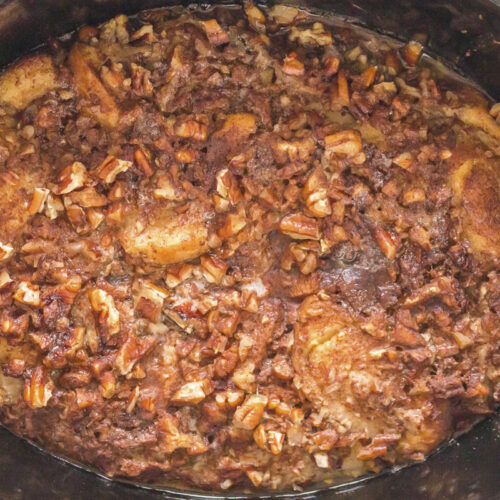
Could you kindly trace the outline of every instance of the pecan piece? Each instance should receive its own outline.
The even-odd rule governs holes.
[[[41,298],[40,293],[39,286],[26,281],[19,282],[19,284],[13,296],[14,299],[19,302],[28,305],[37,307],[41,305]]]
[[[114,182],[118,174],[126,171],[132,167],[132,162],[118,159],[111,155],[108,155],[105,159],[95,170],[95,175],[100,179],[106,183],[110,184]]]
[[[6,287],[11,283],[13,282],[7,270],[6,271],[5,269],[0,272],[0,290],[1,290]]]
[[[255,133],[257,129],[255,115],[248,113],[237,113],[228,115],[221,129],[216,133],[219,135],[223,135],[232,132],[239,138],[245,138]]]
[[[404,46],[402,50],[402,54],[403,58],[408,65],[412,67],[416,65],[419,59],[422,52],[423,48],[422,44],[415,40],[411,40]]]
[[[204,275],[208,282],[218,284],[220,283],[226,272],[228,267],[226,263],[215,256],[205,255],[200,257],[201,266],[204,271]]]
[[[106,206],[109,202],[107,197],[97,192],[94,187],[89,187],[72,193],[68,196],[71,201],[76,204],[84,208],[99,207]]]
[[[245,429],[252,430],[257,426],[263,414],[268,401],[267,396],[254,394],[247,396],[243,404],[238,407],[234,415],[233,419],[236,425]]]
[[[276,456],[282,452],[285,435],[280,432],[272,430],[268,430],[267,433],[267,439],[269,446],[270,451]]]
[[[120,332],[120,319],[118,310],[117,310],[112,296],[102,289],[96,288],[96,289],[89,291],[89,298],[93,310],[99,313],[99,323],[103,324],[106,327],[108,335],[114,335]]]
[[[12,257],[14,253],[14,249],[11,245],[7,244],[4,244],[0,242],[0,262],[2,262],[6,261]]]
[[[309,176],[302,190],[302,196],[309,210],[317,217],[323,218],[332,213],[331,205],[327,195],[327,185],[325,173],[315,169]]]
[[[33,408],[40,408],[45,407],[52,396],[52,392],[54,388],[53,383],[46,372],[45,368],[41,366],[38,366],[33,369],[30,380],[26,380],[24,391],[24,400],[30,403]]]
[[[87,180],[87,169],[82,163],[77,161],[62,170],[58,177],[58,185],[54,192],[56,194],[66,194],[71,192],[84,186],[84,185]]]
[[[139,338],[134,335],[130,335],[118,351],[115,361],[115,365],[121,375],[125,375],[131,372],[136,362],[150,351],[156,344],[156,339],[151,336],[142,338]]]
[[[408,206],[414,203],[423,202],[426,200],[426,196],[425,191],[421,188],[416,188],[406,191],[403,195],[403,205]]]
[[[387,232],[385,229],[380,226],[376,226],[374,229],[374,235],[377,242],[380,248],[384,254],[389,260],[393,260],[396,256],[399,244],[399,238],[395,234]]]
[[[45,188],[35,188],[33,192],[32,200],[28,208],[28,212],[30,215],[34,215],[43,211],[45,203],[49,195],[50,191]]]
[[[256,7],[253,2],[248,2],[248,1],[244,3],[244,9],[248,19],[249,24],[258,32],[265,32],[265,23],[266,19],[264,15],[261,10]]]
[[[284,73],[288,75],[299,76],[304,75],[305,71],[304,65],[298,58],[297,54],[294,51],[285,57],[282,68]]]
[[[294,239],[308,239],[319,240],[320,237],[319,224],[317,220],[298,213],[292,213],[283,218],[280,223],[280,231]]]
[[[176,136],[187,139],[191,138],[197,141],[205,141],[207,138],[207,126],[203,123],[201,123],[193,119],[188,119],[179,122],[175,124],[174,128],[174,132]]]
[[[146,156],[142,150],[139,149],[134,152],[134,158],[136,162],[143,172],[146,177],[149,177],[153,175],[155,171],[154,170],[151,166]]]
[[[195,405],[202,401],[211,391],[210,383],[205,378],[205,380],[189,382],[180,387],[173,396],[171,400],[172,403],[178,405]]]
[[[335,155],[339,155],[348,159],[356,164],[360,164],[365,161],[366,157],[363,151],[361,134],[356,130],[345,130],[325,137],[325,146],[328,156]]]
[[[216,19],[211,19],[206,21],[200,21],[203,27],[210,43],[216,46],[219,45],[224,44],[229,42],[229,38],[226,32],[222,28],[219,24]]]
[[[289,39],[292,41],[298,41],[301,45],[324,46],[332,44],[332,35],[326,31],[324,25],[316,21],[311,28],[301,29],[293,26],[290,32]]]

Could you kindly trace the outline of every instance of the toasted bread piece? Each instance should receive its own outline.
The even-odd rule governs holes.
[[[26,58],[7,69],[0,77],[0,104],[8,104],[20,110],[23,109],[34,100],[41,97],[50,91],[58,88],[57,73],[51,57],[46,54],[37,54],[30,57]]]
[[[99,64],[100,58],[98,51],[94,48],[81,43],[77,42],[72,49],[68,58],[69,67],[73,73],[76,87],[80,97],[86,101],[82,106],[83,111],[102,125],[107,128],[113,128],[117,126],[120,116],[120,110],[112,95],[106,88],[97,75],[96,70]]]
[[[454,170],[450,176],[450,185],[453,191],[453,203],[460,211],[461,216],[463,237],[470,242],[472,250],[479,256],[500,257],[500,181],[496,171],[498,167],[493,160],[489,160],[485,158],[470,158],[462,163],[459,167]]]
[[[147,222],[142,220],[137,216],[130,217],[119,235],[119,239],[124,249],[129,255],[143,259],[146,263],[165,265],[184,261],[195,258],[208,251],[207,239],[208,235],[201,211],[194,207],[183,214],[177,214],[171,211],[165,211],[152,215]]]

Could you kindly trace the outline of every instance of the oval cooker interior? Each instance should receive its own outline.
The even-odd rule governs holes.
[[[427,35],[426,50],[476,82],[496,101],[500,100],[500,80],[497,75],[500,64],[500,0],[306,0],[308,1],[255,2],[264,5],[286,3],[347,18],[362,26],[405,40],[418,33]],[[388,472],[369,480],[363,479],[328,489],[311,488],[299,496],[310,499],[331,498],[370,500],[393,498],[430,499],[498,498],[500,487],[498,460],[500,453],[500,417],[496,415],[479,424],[470,432],[421,463],[395,472]],[[252,496],[233,493],[212,496],[171,490],[153,491],[120,482],[107,480],[57,459],[16,437],[0,426],[0,498],[57,498],[86,499],[95,497],[101,500],[160,498],[248,498]],[[142,9],[181,4],[189,5],[232,4],[237,2],[189,2],[157,0],[0,0],[0,67],[4,66],[48,39],[71,31],[81,24],[95,24],[119,13],[133,14]],[[281,497],[298,498],[297,492]]]

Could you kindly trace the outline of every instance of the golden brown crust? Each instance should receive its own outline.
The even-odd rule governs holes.
[[[34,100],[43,96],[52,90],[58,88],[57,73],[52,58],[46,54],[38,54],[23,59],[11,67],[6,71],[0,75],[0,103],[8,104],[19,110],[23,109]]]
[[[69,53],[68,60],[69,67],[73,73],[76,83],[76,87],[82,98],[89,103],[83,107],[83,111],[95,119],[104,126],[112,128],[117,126],[120,116],[120,112],[116,103],[113,97],[108,91],[95,73],[100,65],[98,52],[94,48],[84,44],[77,42]]]

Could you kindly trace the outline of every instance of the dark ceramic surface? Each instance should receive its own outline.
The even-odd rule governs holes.
[[[495,100],[500,100],[500,0],[332,0],[286,1],[282,2],[329,11],[356,20],[360,24],[405,40],[419,33],[428,35],[427,48],[433,55],[439,55],[483,86]],[[355,484],[320,493],[310,493],[301,498],[364,500],[410,500],[500,500],[500,419],[498,415],[479,424],[470,432],[421,464]],[[44,453],[0,427],[0,500],[64,499],[73,500],[97,499],[102,500],[183,498],[187,495],[154,492],[102,479],[93,474],[76,468]],[[70,31],[82,23],[96,23],[120,12],[134,13],[141,9],[166,5],[192,2],[156,0],[0,0],[0,67],[53,36]]]

